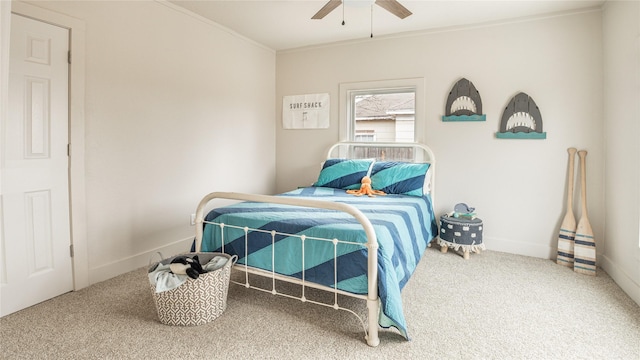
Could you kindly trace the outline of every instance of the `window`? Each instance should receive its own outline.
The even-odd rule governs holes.
[[[415,142],[415,91],[412,87],[404,89],[374,90],[354,91],[350,93],[351,111],[349,127],[352,127],[353,141],[398,142]]]
[[[424,79],[420,78],[408,79],[340,84],[340,137],[342,141],[361,142],[401,143],[424,142]],[[396,147],[383,147],[370,149],[366,154],[361,154],[359,149],[354,145],[358,157],[373,157],[392,160],[408,160],[413,157],[412,148]]]
[[[423,142],[424,132],[424,78],[419,78],[408,79],[340,84],[340,137],[342,141],[408,142]]]

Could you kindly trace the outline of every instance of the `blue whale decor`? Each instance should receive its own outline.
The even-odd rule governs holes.
[[[449,216],[453,216],[455,218],[460,218],[475,219],[476,217],[475,209],[474,207],[470,207],[465,203],[459,203],[455,205],[454,210]]]
[[[546,139],[546,134],[543,130],[543,126],[541,114],[539,108],[531,97],[525,93],[520,92],[511,99],[504,111],[501,119],[500,130],[496,135],[497,138],[510,139]]]
[[[455,83],[448,96],[445,108],[445,114],[442,118],[442,121],[486,121],[486,115],[482,114],[482,101],[479,92],[471,82],[464,77]]]

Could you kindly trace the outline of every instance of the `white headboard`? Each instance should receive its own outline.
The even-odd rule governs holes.
[[[327,159],[334,158],[359,159],[369,159],[374,158],[379,161],[397,161],[417,163],[430,163],[429,169],[425,178],[425,183],[424,190],[425,194],[430,194],[433,201],[434,199],[436,160],[433,152],[427,145],[419,143],[409,143],[361,142],[339,142],[331,146],[327,154]]]

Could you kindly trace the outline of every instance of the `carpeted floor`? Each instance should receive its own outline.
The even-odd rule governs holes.
[[[405,341],[395,330],[381,330],[381,344],[377,348],[367,347],[360,322],[352,314],[231,285],[227,310],[214,322],[196,327],[172,327],[158,322],[144,267],[77,292],[69,293],[0,319],[0,357],[6,359],[344,359],[640,359],[640,308],[599,268],[597,278],[581,275],[547,260],[489,251],[473,255],[466,261],[454,253],[441,254],[437,248],[427,250],[414,276],[402,292],[411,341]],[[360,313],[365,313],[365,303],[349,299],[342,302]]]

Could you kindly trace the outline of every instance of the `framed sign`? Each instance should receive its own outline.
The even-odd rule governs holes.
[[[283,96],[282,120],[284,129],[324,129],[329,128],[330,122],[330,97],[328,93],[311,94],[288,96]]]

